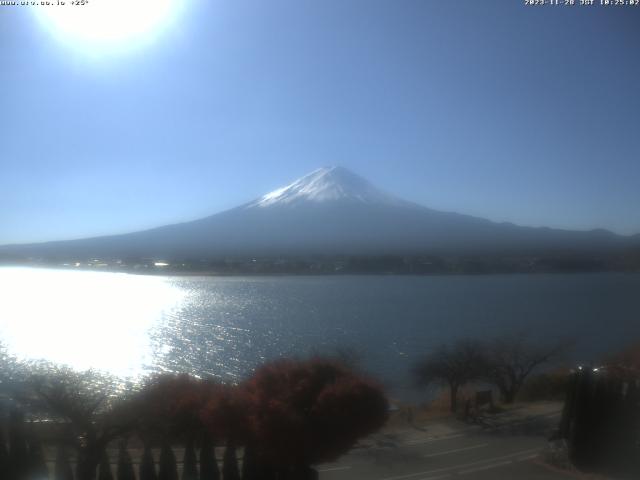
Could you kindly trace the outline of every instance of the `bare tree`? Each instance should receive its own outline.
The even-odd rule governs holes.
[[[45,374],[34,376],[33,389],[35,396],[27,400],[34,412],[40,411],[48,417],[67,423],[71,434],[67,440],[77,450],[77,480],[95,480],[96,470],[106,446],[115,439],[130,431],[135,423],[135,418],[127,413],[127,408],[119,408],[116,383],[109,378],[91,371],[80,373],[65,368],[57,368]]]
[[[481,378],[486,366],[486,356],[483,344],[473,340],[460,340],[450,345],[443,345],[425,357],[414,366],[413,374],[419,386],[426,386],[433,384],[440,384],[447,385],[450,390],[450,410],[454,413],[457,409],[457,397],[460,387],[469,382]]]
[[[11,354],[4,343],[0,339],[0,394],[3,394],[11,396],[15,395],[17,391],[19,391],[28,375],[26,369],[26,365],[18,360],[15,356]]]
[[[540,366],[550,361],[568,348],[569,344],[565,341],[556,342],[550,345],[539,345],[528,340],[526,334],[519,334],[500,337],[490,342],[487,347],[486,379],[497,386],[500,392],[503,402],[508,403],[513,403],[518,393],[529,375]]]

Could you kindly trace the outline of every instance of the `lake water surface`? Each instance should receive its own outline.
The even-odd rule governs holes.
[[[544,342],[564,337],[577,340],[571,360],[589,362],[640,337],[640,274],[435,276],[199,277],[140,276],[114,273],[18,268],[0,268],[0,339],[14,353],[23,358],[43,358],[82,369],[96,368],[122,375],[135,375],[158,370],[206,372],[225,378],[240,379],[256,365],[271,358],[346,348],[358,351],[364,368],[381,379],[396,395],[409,396],[409,369],[413,361],[439,344],[461,337],[487,338],[506,332],[525,332]]]

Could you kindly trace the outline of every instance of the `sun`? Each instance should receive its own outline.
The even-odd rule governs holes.
[[[56,1],[47,6],[38,6],[33,9],[40,20],[56,34],[78,46],[101,46],[105,47],[114,46],[133,45],[155,38],[176,13],[181,0],[112,0]]]

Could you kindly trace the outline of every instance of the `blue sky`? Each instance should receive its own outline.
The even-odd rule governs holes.
[[[28,7],[0,7],[0,119],[0,244],[71,238],[123,232],[206,216],[249,200],[324,165],[343,165],[390,192],[434,208],[522,224],[584,229],[603,227],[623,234],[640,233],[640,28],[640,7],[524,7],[520,1],[335,0],[303,1],[296,0],[242,1],[192,0],[150,42],[116,50],[93,50],[61,39],[37,21]]]

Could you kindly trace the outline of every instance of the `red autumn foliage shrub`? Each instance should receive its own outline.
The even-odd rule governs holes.
[[[244,385],[253,436],[257,452],[267,461],[280,465],[310,465],[334,460],[354,446],[358,439],[374,432],[384,425],[388,415],[388,402],[380,387],[335,362],[318,359],[307,361],[282,360],[265,365],[257,370],[252,378]]]
[[[215,381],[199,379],[186,374],[174,375],[165,375],[156,376],[144,387],[135,400],[137,407],[141,425],[143,430],[157,431],[161,429],[164,433],[179,434],[193,434],[199,432],[203,426],[200,416],[200,412],[205,406],[223,387]]]
[[[229,443],[235,445],[246,444],[250,435],[248,421],[248,404],[246,392],[238,386],[221,386],[207,398],[208,400],[200,410],[200,417],[202,422],[205,426],[210,437],[215,440],[225,440]]]
[[[382,391],[377,385],[333,361],[316,359],[308,361],[283,360],[268,364],[258,369],[251,379],[240,386],[227,386],[194,378],[186,375],[163,375],[148,384],[137,397],[142,432],[187,436],[201,433],[218,444],[223,442],[233,446],[249,445],[256,454],[256,460],[278,468],[301,467],[333,460],[345,453],[362,437],[374,432],[384,424],[388,415],[388,402]]]

